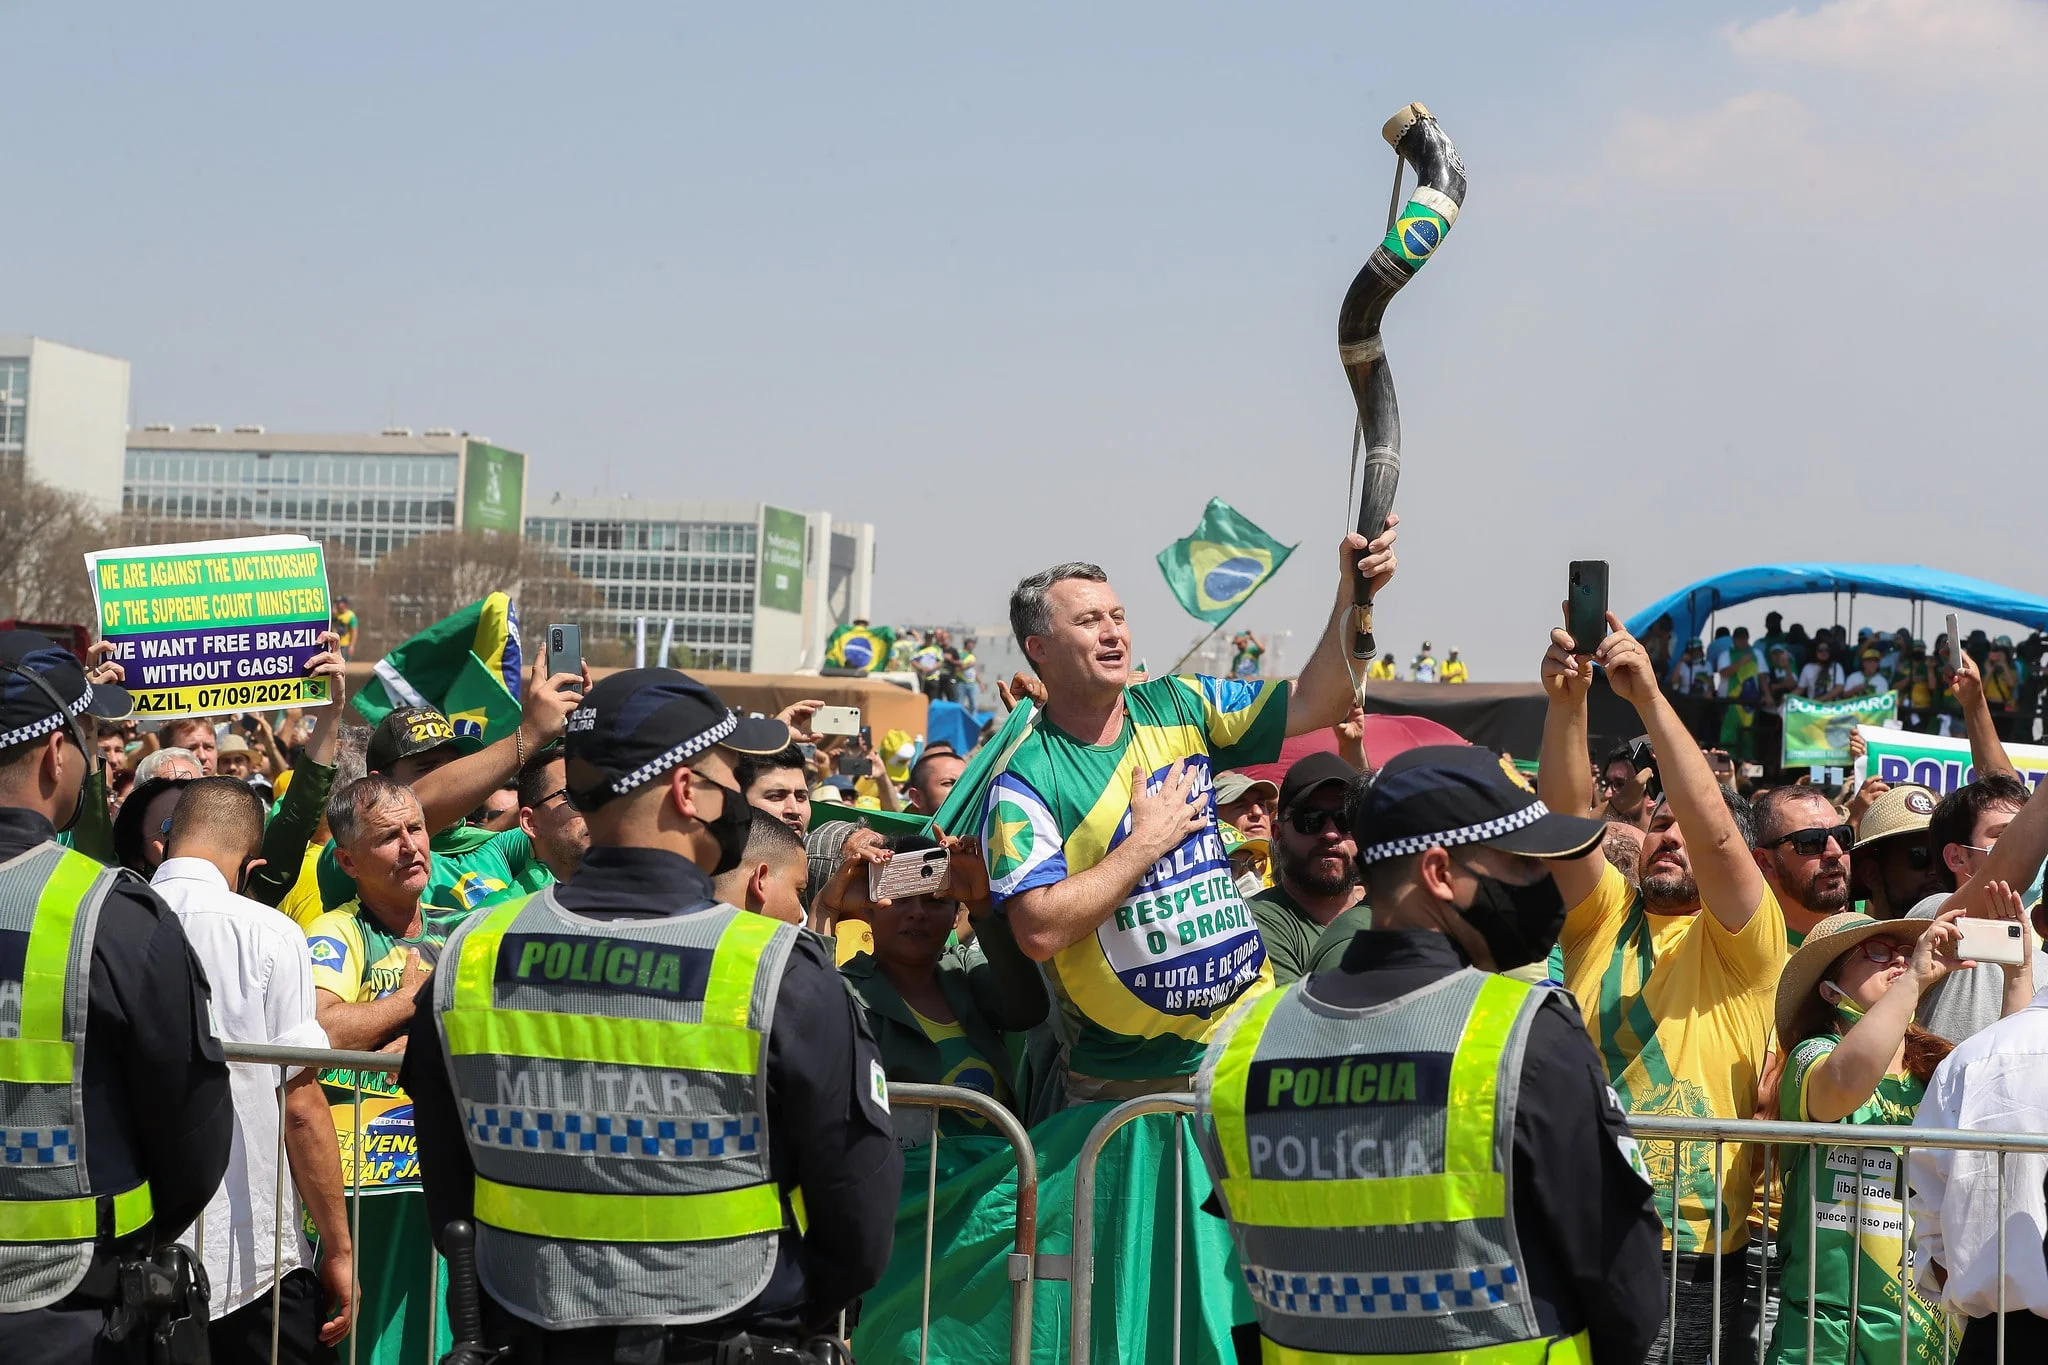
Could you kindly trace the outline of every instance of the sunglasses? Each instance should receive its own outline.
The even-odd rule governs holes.
[[[1299,808],[1289,813],[1288,822],[1297,834],[1307,837],[1317,837],[1328,827],[1342,831],[1340,811],[1315,808]]]
[[[542,809],[558,799],[566,801],[570,790],[565,786],[541,796],[533,802],[532,809]]]
[[[1815,857],[1824,853],[1831,839],[1846,854],[1854,843],[1854,830],[1850,825],[1844,824],[1839,826],[1802,829],[1766,842],[1762,847],[1770,848],[1789,843],[1798,856]]]

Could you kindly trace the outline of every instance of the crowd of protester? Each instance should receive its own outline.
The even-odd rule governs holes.
[[[2015,644],[2009,635],[1989,636],[1980,628],[1962,637],[1959,650],[1944,632],[1931,645],[1904,626],[1889,633],[1837,624],[1811,630],[1799,622],[1785,626],[1781,612],[1766,615],[1762,634],[1753,635],[1747,625],[1716,627],[1710,639],[1675,640],[1671,618],[1660,616],[1642,640],[1665,693],[1715,705],[1718,741],[1744,761],[1774,754],[1785,701],[1793,696],[1818,703],[1898,693],[1897,717],[1902,728],[1919,733],[1960,734],[1973,697],[1980,694],[1994,731],[2007,741],[2028,739],[2042,704],[2044,639],[2038,632]]]
[[[1741,626],[1674,649],[1667,629],[1585,643],[1553,630],[1539,670],[1549,700],[1538,782],[1548,808],[1607,820],[1605,843],[1554,872],[1568,908],[1550,962],[1529,972],[1575,999],[1619,1102],[1634,1115],[2048,1130],[2048,955],[1979,966],[1958,955],[1960,924],[1978,918],[2048,929],[2038,890],[2048,846],[2048,797],[2029,791],[1998,742],[2038,687],[2039,650],[1972,634],[1952,660],[1948,642],[1782,626],[1776,613],[1755,642]],[[81,823],[75,846],[151,879],[187,917],[217,914],[224,928],[194,940],[237,1041],[402,1051],[415,1002],[452,930],[481,908],[573,875],[589,840],[568,793],[559,739],[588,677],[535,671],[516,732],[482,747],[430,707],[402,707],[366,730],[342,706],[345,675],[338,651],[309,666],[335,689],[336,704],[311,711],[101,724],[104,818]],[[890,1080],[963,1085],[1033,1121],[1071,1101],[1058,1072],[1058,1002],[991,887],[981,828],[912,832],[889,821],[936,813],[973,756],[899,731],[855,738],[812,733],[815,700],[782,712],[798,742],[735,767],[753,816],[743,858],[716,883],[722,899],[823,935],[875,1033]],[[2012,1157],[2001,1189],[1992,1155],[1921,1148],[1899,1163],[1903,1133],[1825,1152],[1818,1164],[1755,1144],[1645,1144],[1683,1359],[1701,1359],[1712,1330],[1782,1363],[1844,1356],[1864,1361],[1917,1360],[1986,1359],[1981,1326],[1998,1305],[1994,1209],[2036,1231],[2048,1226],[2039,1158]],[[1373,769],[1357,708],[1278,781],[1226,768],[1214,774],[1214,817],[1277,985],[1328,967],[1373,919],[1351,815]],[[1904,723],[1970,735],[1976,779],[1946,795],[1916,786],[1761,784],[1737,727],[1704,748],[1674,703],[1710,696],[1765,712],[1791,694],[1823,700],[1898,689]],[[420,1209],[386,1197],[353,1237],[339,1215],[341,1178],[319,1086],[303,1071],[286,1088],[287,1198],[303,1202],[321,1250],[297,1240],[280,1261],[305,1339],[340,1337],[355,1246],[396,1242]],[[268,1284],[246,1230],[265,1214],[274,1172],[257,1163],[207,1216],[208,1259],[240,1308]],[[938,630],[897,636],[901,660],[929,694],[976,705],[973,645]],[[2048,1265],[2041,1246],[2013,1242],[2004,1269],[2008,1340],[2048,1341]],[[1850,1235],[1835,1172],[1846,1151],[1866,1201],[1912,1227],[1912,1275]],[[1597,668],[1641,717],[1644,735],[1601,756],[1589,752],[1585,698]],[[870,869],[937,850],[949,872],[940,891],[888,898],[872,891]],[[264,1083],[250,1092],[251,1149],[274,1150],[279,1112]],[[898,1142],[918,1148],[973,1118],[907,1122]],[[1256,676],[1259,644],[1247,631],[1234,641],[1241,677]],[[1441,666],[1423,645],[1430,680],[1464,681],[1455,650]],[[999,691],[1044,702],[1044,683],[1022,674]]]

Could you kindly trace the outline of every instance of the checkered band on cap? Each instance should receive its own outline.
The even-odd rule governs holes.
[[[92,701],[93,689],[88,681],[80,698],[65,708],[65,715],[52,713],[26,725],[7,732],[0,732],[0,750],[55,732],[62,727],[68,718],[74,718],[83,713]]]
[[[707,730],[673,747],[649,762],[612,782],[611,789],[614,795],[624,795],[642,786],[708,749],[733,733],[739,724],[739,715],[729,709],[725,718]]]
[[[1540,799],[1517,811],[1485,822],[1439,833],[1412,835],[1370,846],[1361,852],[1358,860],[1363,864],[1420,853],[1431,847],[1447,847],[1485,841],[1524,828],[1549,815],[1549,810]]]

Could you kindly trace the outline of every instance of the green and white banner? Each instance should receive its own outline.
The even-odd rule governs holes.
[[[1859,729],[1868,749],[1857,778],[1876,777],[1890,784],[1916,783],[1945,796],[1975,778],[1967,739],[1919,734],[1885,728],[1863,727]],[[2023,781],[2035,789],[2048,777],[2048,745],[2006,744],[2004,750]]]
[[[1877,726],[1896,718],[1898,697],[1894,691],[1871,696],[1860,696],[1838,701],[1816,702],[1789,696],[1783,702],[1783,733],[1782,766],[1789,768],[1827,765],[1840,766],[1849,763],[1849,738],[1859,726]]]

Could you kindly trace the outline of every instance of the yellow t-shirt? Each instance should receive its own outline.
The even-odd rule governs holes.
[[[1562,935],[1567,985],[1578,1000],[1590,1034],[1623,1105],[1630,1113],[1750,1119],[1771,1033],[1777,981],[1788,956],[1784,913],[1767,886],[1756,911],[1740,933],[1729,933],[1709,911],[1676,915],[1652,914],[1618,871],[1608,865],[1594,891],[1567,915]],[[1713,1144],[1683,1144],[1679,1156],[1677,1217],[1672,1217],[1672,1144],[1651,1139],[1642,1145],[1660,1214],[1680,1253],[1712,1251]],[[1733,1144],[1724,1148],[1718,1245],[1724,1252],[1746,1244],[1761,1150]]]
[[[1460,660],[1452,660],[1444,663],[1440,676],[1440,682],[1448,684],[1460,684],[1468,682],[1468,671],[1466,665]]]
[[[297,879],[276,907],[300,926],[306,932],[324,911],[318,882],[317,867],[324,843],[308,844]]]

